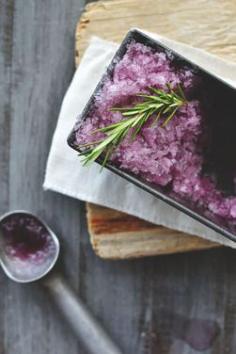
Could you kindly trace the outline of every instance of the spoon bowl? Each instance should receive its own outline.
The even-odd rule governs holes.
[[[51,229],[40,219],[29,212],[21,210],[7,213],[0,217],[0,263],[7,276],[18,283],[29,283],[43,278],[54,266],[59,256],[60,246],[58,239]]]

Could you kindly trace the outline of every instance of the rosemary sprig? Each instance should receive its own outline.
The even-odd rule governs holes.
[[[79,145],[79,148],[87,148],[79,154],[85,157],[83,160],[84,165],[88,164],[94,161],[105,152],[105,156],[103,162],[103,166],[106,164],[110,156],[116,147],[122,142],[129,132],[131,132],[131,138],[134,139],[151,116],[156,115],[152,124],[156,124],[160,118],[164,118],[161,127],[165,127],[172,119],[179,108],[184,105],[187,101],[180,84],[174,92],[170,85],[167,85],[167,92],[163,90],[152,87],[149,87],[150,94],[137,94],[137,97],[143,98],[142,102],[137,104],[133,107],[124,108],[114,107],[110,111],[117,112],[121,112],[125,119],[118,122],[93,131],[93,133],[100,132],[106,134],[105,138],[101,140]]]

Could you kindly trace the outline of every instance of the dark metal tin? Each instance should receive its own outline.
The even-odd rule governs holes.
[[[141,32],[135,29],[129,31],[125,37],[102,78],[98,84],[86,105],[80,117],[80,121],[75,126],[68,138],[68,144],[75,150],[80,151],[76,143],[75,134],[76,130],[78,130],[80,125],[86,118],[93,104],[95,95],[102,89],[104,81],[106,77],[112,75],[114,67],[122,58],[126,52],[127,46],[132,40],[146,45],[158,51],[162,51],[186,68],[186,66],[195,71],[208,82],[210,83],[211,87],[217,86],[226,96],[229,95],[234,98],[234,105],[236,101],[236,92],[235,88],[192,62],[188,60],[181,55]],[[212,214],[208,213],[208,215],[192,204],[181,200],[178,196],[174,195],[162,188],[147,182],[141,178],[131,173],[122,170],[118,167],[111,163],[107,163],[106,168],[141,188],[174,207],[221,234],[232,241],[236,241],[236,224],[234,225],[230,224],[223,219]],[[102,159],[100,158],[95,162],[102,163]],[[235,116],[235,123],[236,121],[236,114]],[[235,160],[235,167],[236,165],[236,158]]]

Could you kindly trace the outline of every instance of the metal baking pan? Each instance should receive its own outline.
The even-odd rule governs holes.
[[[204,94],[208,98],[219,103],[219,97],[222,102],[222,110],[226,109],[219,118],[212,122],[212,128],[216,135],[220,133],[220,140],[218,139],[219,145],[216,150],[219,154],[222,161],[230,160],[228,163],[235,166],[234,174],[236,171],[236,89],[231,86],[227,83],[185,58],[181,55],[141,32],[135,29],[129,31],[118,49],[106,71],[86,105],[81,115],[79,120],[69,136],[68,141],[69,146],[78,151],[80,151],[75,139],[75,133],[79,126],[86,118],[88,113],[93,105],[95,95],[102,89],[105,78],[111,75],[115,66],[122,58],[126,52],[128,44],[132,41],[138,42],[148,46],[155,50],[167,53],[177,65],[189,68],[197,72],[197,76],[201,77]],[[183,212],[222,235],[231,240],[236,241],[236,222],[230,222],[209,212],[202,210],[191,202],[186,202],[176,195],[164,188],[147,182],[143,179],[129,172],[122,170],[110,161],[105,165],[108,169],[148,192],[167,203]],[[231,180],[226,172],[224,176],[224,168],[217,167],[215,172],[221,175],[221,189],[230,195],[234,195],[235,192],[232,186],[232,177]],[[102,158],[98,158],[95,162],[102,163]]]

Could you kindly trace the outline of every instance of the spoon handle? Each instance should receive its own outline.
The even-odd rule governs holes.
[[[87,309],[83,303],[62,277],[57,274],[52,274],[43,281],[43,283],[48,289],[53,298],[54,301],[75,333],[87,349],[92,354],[122,354],[119,348],[115,345],[97,321]]]

